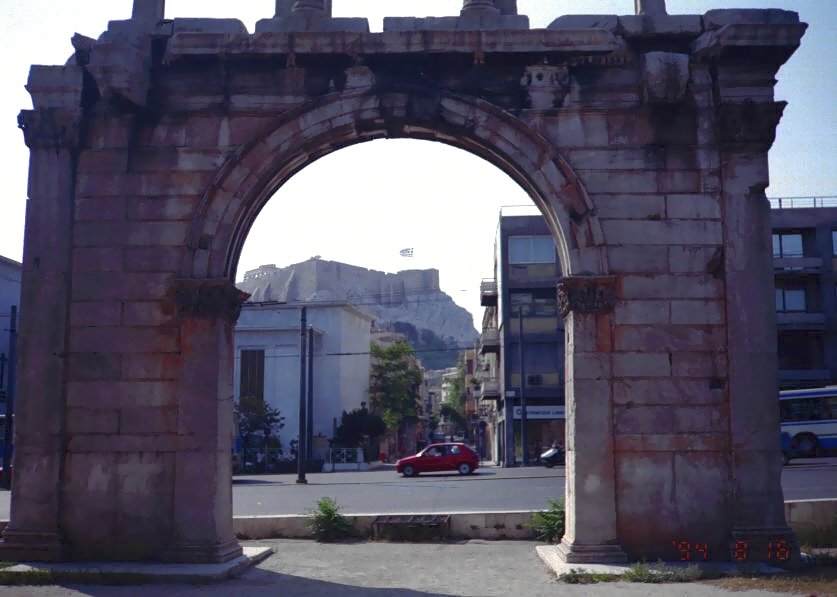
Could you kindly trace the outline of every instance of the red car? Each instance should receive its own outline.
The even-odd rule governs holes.
[[[473,450],[463,443],[439,443],[430,445],[415,455],[399,459],[396,464],[396,471],[406,477],[410,477],[424,472],[457,471],[462,475],[467,475],[474,471],[479,465],[479,457]]]

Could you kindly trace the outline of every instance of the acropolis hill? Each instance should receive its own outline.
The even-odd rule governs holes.
[[[377,318],[376,327],[389,327],[407,334],[415,348],[437,346],[441,340],[446,346],[466,347],[473,344],[477,336],[471,314],[465,309],[455,304],[450,296],[441,291],[439,284],[439,273],[437,269],[406,270],[393,274],[327,260],[313,258],[306,261],[283,268],[268,264],[246,272],[243,280],[237,284],[240,289],[251,294],[250,302],[276,301],[289,303],[335,301],[348,302]],[[433,367],[432,353],[420,355],[426,366]]]

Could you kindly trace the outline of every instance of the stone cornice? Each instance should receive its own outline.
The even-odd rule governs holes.
[[[179,315],[201,319],[223,319],[233,323],[238,319],[242,305],[250,295],[240,290],[230,281],[226,279],[183,279],[174,281],[171,291]]]
[[[719,139],[723,146],[743,146],[766,150],[770,148],[775,140],[776,128],[782,116],[786,102],[768,102],[762,103],[745,102],[724,104],[718,107]]]
[[[606,313],[612,311],[616,302],[616,287],[615,276],[578,276],[565,278],[557,285],[557,294],[558,308],[564,318],[571,312],[580,313]]]
[[[61,149],[74,149],[78,147],[80,139],[81,109],[41,108],[36,110],[22,110],[18,117],[18,126],[23,130],[25,143],[31,149],[52,149],[57,151]]]

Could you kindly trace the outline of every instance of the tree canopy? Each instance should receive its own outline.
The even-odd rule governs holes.
[[[370,380],[370,398],[373,411],[380,414],[388,428],[398,428],[407,417],[417,417],[422,410],[419,403],[420,389],[423,379],[422,373],[416,363],[412,349],[406,341],[400,341],[385,347],[373,342],[371,346],[372,362]]]
[[[349,412],[343,411],[340,425],[337,427],[334,440],[337,445],[344,447],[355,447],[360,445],[366,437],[374,438],[379,436],[386,432],[386,425],[381,417],[370,412],[364,407]]]
[[[284,425],[284,418],[279,411],[263,400],[253,396],[241,396],[235,407],[235,412],[239,429],[239,433],[246,445],[249,439],[253,437],[262,437],[267,438],[276,434]]]

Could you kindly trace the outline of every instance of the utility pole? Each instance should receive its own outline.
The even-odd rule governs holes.
[[[307,368],[306,363],[307,352],[306,348],[307,340],[307,319],[306,306],[301,307],[300,334],[300,382],[298,434],[297,457],[297,467],[298,477],[296,481],[297,484],[307,484],[305,468],[306,462],[306,394]]]
[[[525,389],[526,382],[524,362],[524,338],[522,304],[518,308],[519,347],[520,390],[521,418],[521,435],[522,457],[522,466],[529,466],[528,448],[527,417],[527,409]]]

